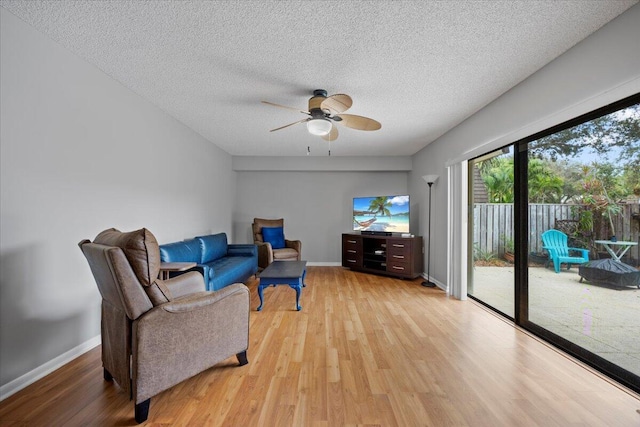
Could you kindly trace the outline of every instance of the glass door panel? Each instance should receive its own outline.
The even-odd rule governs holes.
[[[640,103],[577,124],[528,143],[527,172],[529,220],[528,299],[528,321],[580,348],[586,359],[597,364],[599,358],[637,376],[640,372],[640,292],[632,278],[627,282],[622,278],[640,275],[638,256],[638,221],[633,218],[639,207],[640,165]],[[606,246],[613,248],[628,247],[624,257],[617,259],[606,250]]]
[[[473,251],[468,283],[468,295],[513,319],[514,315],[514,203],[514,159],[512,150],[505,148],[480,157],[469,162],[469,190],[470,212],[469,225]]]

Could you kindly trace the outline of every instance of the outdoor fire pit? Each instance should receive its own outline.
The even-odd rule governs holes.
[[[640,271],[633,267],[621,262],[610,259],[603,259],[601,260],[595,260],[579,266],[579,274],[581,277],[580,281],[586,280],[594,284],[604,284],[621,288],[629,286],[637,286],[640,290]]]

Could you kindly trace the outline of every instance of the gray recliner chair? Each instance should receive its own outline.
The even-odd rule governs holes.
[[[135,402],[135,419],[139,424],[147,419],[151,397],[207,369],[235,354],[241,366],[248,363],[246,354],[249,340],[249,290],[244,284],[237,283],[214,292],[206,292],[203,277],[198,272],[190,272],[168,280],[159,280],[160,258],[158,244],[152,233],[145,229],[125,233],[111,228],[99,234],[93,242],[82,240],[79,245],[89,264],[102,297],[101,333],[102,343],[102,359],[105,381],[115,380]]]

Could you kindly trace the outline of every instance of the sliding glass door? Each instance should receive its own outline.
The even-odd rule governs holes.
[[[615,375],[627,377],[640,376],[640,292],[640,276],[638,254],[638,216],[640,191],[640,103],[591,115],[584,120],[526,143],[529,217],[528,312],[528,321],[560,344],[574,348],[582,357]]]
[[[640,391],[640,282],[640,93],[515,143],[510,148],[491,153],[469,162],[469,198],[472,202],[469,211],[469,234],[473,236],[473,266],[469,274],[468,295],[512,319],[520,325],[635,390]],[[512,265],[505,255],[511,247],[516,255]],[[486,201],[482,199],[484,190],[487,195]]]
[[[473,298],[492,307],[510,318],[514,318],[514,230],[513,226],[514,176],[514,154],[508,147],[480,157],[469,162],[469,194],[471,218],[470,218],[473,254],[472,267],[468,284],[468,294]]]

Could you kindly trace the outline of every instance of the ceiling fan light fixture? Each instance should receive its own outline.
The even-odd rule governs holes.
[[[329,134],[332,128],[332,124],[329,120],[322,118],[318,119],[312,119],[307,122],[307,126],[309,133],[314,135],[323,136]]]
[[[343,114],[343,112],[349,109],[352,104],[352,100],[350,96],[345,94],[335,94],[328,97],[326,90],[318,89],[313,92],[313,97],[308,100],[308,111],[299,110],[295,108],[282,105],[267,101],[262,101],[262,103],[290,110],[298,111],[308,117],[271,130],[270,132],[278,131],[300,123],[307,123],[307,129],[310,134],[320,136],[325,140],[330,142],[335,141],[338,137],[338,126],[332,122],[336,122],[346,127],[358,130],[367,131],[373,131],[381,129],[381,124],[375,120],[362,116],[350,114]]]

